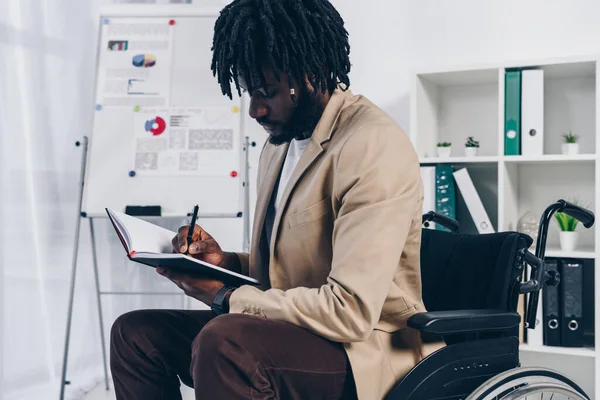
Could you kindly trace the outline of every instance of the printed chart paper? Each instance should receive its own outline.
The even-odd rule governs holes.
[[[215,107],[213,108],[145,108],[134,114],[135,143],[134,168],[136,175],[183,175],[228,176],[239,169],[239,111],[229,107]]]
[[[172,54],[173,43],[171,26],[168,19],[159,19],[141,22],[131,19],[123,20],[106,20],[102,27],[102,40],[100,49],[98,105],[102,107],[168,107],[170,100]]]

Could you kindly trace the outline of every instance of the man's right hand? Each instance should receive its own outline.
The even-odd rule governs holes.
[[[188,249],[188,238],[189,226],[183,226],[179,228],[178,233],[172,240],[173,249],[174,253],[187,253],[192,257],[205,262],[225,268],[229,269],[226,262],[227,257],[213,237],[201,227],[196,224],[192,237],[193,241],[189,245],[189,252]]]
[[[192,243],[189,244],[189,253],[187,238],[189,230],[189,226],[183,226],[179,228],[178,233],[172,240],[173,249],[174,253],[187,253],[192,257],[197,259],[237,273],[243,273],[239,258],[236,253],[224,252],[214,238],[200,226],[196,224],[192,237]]]

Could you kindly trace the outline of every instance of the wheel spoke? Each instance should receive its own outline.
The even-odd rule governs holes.
[[[506,371],[492,378],[478,388],[468,396],[466,400],[530,400],[554,400],[554,395],[559,394],[556,400],[566,399],[571,400],[587,400],[585,393],[574,383],[567,378],[554,371],[548,369],[537,367],[520,367]],[[547,392],[550,396],[548,397],[544,396]]]

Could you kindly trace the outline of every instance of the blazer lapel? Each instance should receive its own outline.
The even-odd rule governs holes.
[[[264,268],[264,261],[269,260],[269,255],[265,255],[260,253],[261,248],[260,244],[264,231],[264,224],[267,210],[273,191],[275,184],[279,177],[283,162],[288,151],[289,143],[272,148],[273,153],[270,157],[269,163],[264,170],[261,185],[257,194],[254,219],[253,223],[252,246],[251,244],[253,262],[250,265],[251,270],[254,268]],[[258,271],[254,271],[257,275],[251,274],[253,276],[262,276],[263,274]]]

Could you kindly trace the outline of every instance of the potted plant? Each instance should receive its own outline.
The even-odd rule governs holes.
[[[475,138],[469,136],[465,144],[465,156],[470,157],[474,157],[478,154],[477,153],[479,146],[479,142],[473,139]]]
[[[579,137],[578,135],[573,135],[571,131],[568,132],[570,133],[562,135],[564,142],[562,146],[562,154],[573,155],[579,153],[579,145],[578,141]]]
[[[449,157],[451,153],[451,146],[452,146],[450,142],[439,142],[437,145],[437,151],[438,157]]]
[[[573,251],[576,246],[578,235],[576,231],[579,221],[576,219],[562,212],[555,212],[554,217],[560,230],[560,246],[563,251]],[[571,202],[574,204],[578,204],[577,200]]]

